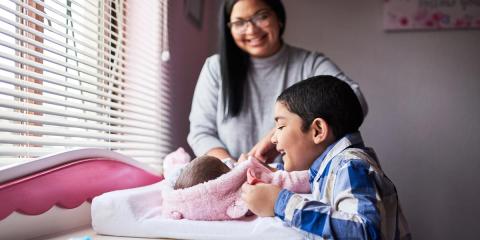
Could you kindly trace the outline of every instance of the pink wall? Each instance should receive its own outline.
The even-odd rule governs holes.
[[[206,58],[216,52],[215,51],[217,39],[216,24],[218,5],[217,1],[208,0],[204,2],[203,24],[201,29],[196,28],[187,17],[184,10],[184,1],[180,0],[170,1],[170,24],[171,22],[170,35],[171,67],[170,71],[171,75],[171,82],[172,90],[171,95],[174,102],[172,106],[172,117],[171,122],[173,126],[172,132],[173,138],[172,145],[175,149],[178,147],[184,147],[187,151],[191,152],[186,140],[189,129],[189,124],[188,117],[190,110],[193,93],[200,71]]]

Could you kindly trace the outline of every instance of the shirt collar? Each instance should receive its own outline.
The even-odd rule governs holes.
[[[317,171],[322,172],[325,167],[326,167],[327,163],[337,155],[347,148],[354,146],[357,147],[364,147],[363,140],[359,131],[354,133],[348,134],[342,138],[328,146],[322,154],[315,160],[310,168],[312,171],[317,172]]]

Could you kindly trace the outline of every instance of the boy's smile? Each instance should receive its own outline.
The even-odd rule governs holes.
[[[314,140],[315,132],[311,125],[307,131],[302,131],[302,126],[303,122],[301,117],[296,114],[289,111],[285,104],[277,102],[275,106],[275,117],[276,129],[271,140],[276,146],[277,151],[282,155],[284,162],[284,167],[286,171],[296,171],[307,170],[313,162],[323,151],[323,144],[316,144]]]

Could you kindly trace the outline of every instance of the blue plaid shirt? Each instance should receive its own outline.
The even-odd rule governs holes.
[[[312,191],[313,199],[309,199],[284,189],[280,193],[274,207],[275,214],[289,225],[304,231],[306,239],[412,239],[399,203],[396,189],[394,185],[385,175],[381,169],[373,150],[364,146],[360,133],[356,132],[348,135],[328,147],[321,156],[316,159],[310,168],[310,183]]]

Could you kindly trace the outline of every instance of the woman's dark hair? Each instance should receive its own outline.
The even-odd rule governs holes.
[[[225,108],[225,112],[229,117],[237,116],[242,108],[242,104],[245,93],[245,86],[247,79],[247,75],[250,58],[248,54],[240,49],[235,43],[228,26],[233,7],[239,0],[225,0],[220,11],[219,32],[220,37],[219,41],[220,45],[219,50],[222,81],[223,100]],[[281,24],[281,28],[279,33],[280,39],[283,34],[286,24],[286,16],[284,6],[280,0],[263,0],[264,3],[270,7],[272,11],[274,11],[278,19]]]
[[[350,133],[357,132],[363,121],[363,114],[361,106],[356,95],[350,86],[345,82],[333,76],[320,75],[299,82],[284,90],[277,99],[277,102],[283,103],[289,111],[298,115],[303,120],[302,131],[307,131],[315,118],[321,118],[325,120],[331,128],[336,141],[341,138]]]

